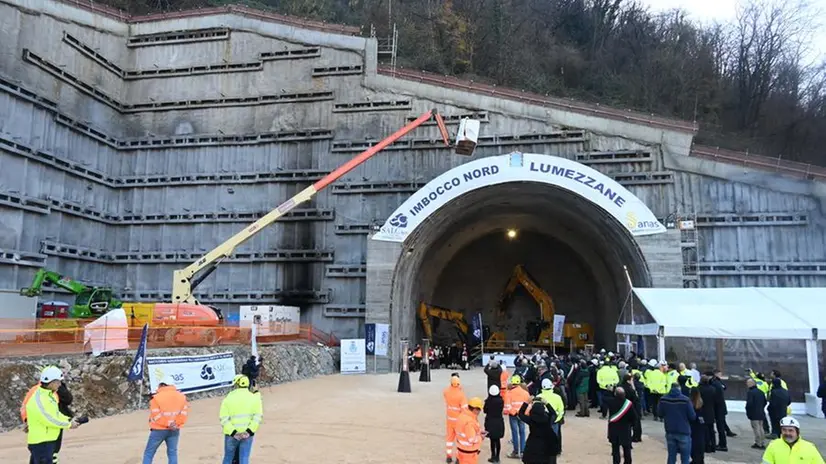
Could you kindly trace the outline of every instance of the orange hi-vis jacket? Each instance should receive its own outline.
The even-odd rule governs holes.
[[[510,376],[509,372],[503,366],[502,372],[500,376],[500,391],[505,391],[507,388],[508,384],[508,380]]]
[[[463,389],[459,386],[457,387],[449,386],[444,389],[443,393],[446,409],[446,420],[454,423],[467,407],[467,400]]]
[[[150,401],[150,413],[149,422],[150,430],[166,430],[170,429],[172,424],[175,423],[177,429],[182,428],[188,419],[188,415],[189,405],[185,395],[180,392],[173,386],[160,386],[157,392]]]
[[[483,438],[481,432],[481,428],[477,418],[474,414],[466,408],[458,418],[456,428],[457,449],[461,452],[468,453],[474,453],[480,450]]]
[[[23,422],[27,422],[27,416],[26,407],[28,402],[36,392],[38,388],[41,388],[39,383],[34,386],[30,388],[30,389],[25,396],[20,409],[20,415]],[[59,401],[58,395],[54,395],[55,400]]]
[[[518,416],[522,404],[527,402],[530,400],[530,396],[527,390],[520,385],[518,385],[508,390],[508,399],[509,403],[508,410],[508,414],[512,416]]]

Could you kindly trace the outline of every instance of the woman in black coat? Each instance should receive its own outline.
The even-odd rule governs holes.
[[[692,405],[695,411],[696,416],[695,420],[690,423],[691,435],[691,460],[692,464],[704,464],[704,457],[706,449],[706,443],[707,429],[703,415],[704,403],[698,387],[690,388],[690,393],[689,397]]]
[[[556,464],[560,448],[559,439],[552,429],[552,425],[555,421],[556,417],[555,411],[544,403],[538,398],[534,398],[530,403],[524,402],[519,411],[519,418],[529,426],[529,433],[522,456],[522,463],[527,464]],[[527,411],[530,406],[530,415]]]
[[[504,402],[498,386],[494,385],[489,387],[489,395],[485,401],[483,409],[485,415],[484,428],[487,433],[487,437],[490,441],[491,455],[489,462],[496,463],[500,462],[501,440],[504,436],[505,428],[504,420],[503,416]]]

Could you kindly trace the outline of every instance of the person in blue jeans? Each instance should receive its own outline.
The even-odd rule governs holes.
[[[509,419],[512,441],[513,447],[513,451],[509,457],[515,458],[521,456],[524,450],[526,442],[526,427],[524,422],[520,419],[518,415],[510,415]]]
[[[689,398],[681,393],[679,383],[672,383],[670,392],[660,399],[657,409],[659,417],[663,418],[668,453],[667,464],[675,464],[679,454],[681,464],[690,464],[691,456],[691,422],[696,420],[696,414],[693,406]]]
[[[180,434],[180,430],[151,430],[147,444],[144,453],[143,460],[143,464],[152,464],[156,452],[162,443],[166,443],[167,460],[169,464],[177,464],[178,445]]]

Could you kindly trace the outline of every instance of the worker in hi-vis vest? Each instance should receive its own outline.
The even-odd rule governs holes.
[[[770,442],[763,455],[762,464],[824,464],[824,460],[816,446],[800,437],[800,424],[796,418],[788,416],[780,420],[781,437]]]
[[[52,464],[55,457],[55,449],[62,430],[75,428],[80,424],[76,419],[72,419],[60,412],[57,397],[57,391],[60,387],[64,378],[63,373],[57,366],[48,366],[41,373],[39,387],[25,400],[25,416],[27,427],[27,441],[30,454],[30,464]]]
[[[467,402],[464,391],[461,386],[460,378],[457,376],[451,376],[450,381],[450,385],[443,390],[443,395],[446,411],[446,418],[445,423],[446,431],[445,438],[446,462],[449,463],[453,462],[456,434],[455,427],[458,421],[459,417],[467,407]]]
[[[258,429],[263,418],[263,408],[261,394],[251,392],[249,388],[250,384],[249,378],[243,375],[236,375],[233,381],[233,389],[222,401],[219,414],[224,436],[224,451],[223,464],[232,464],[236,449],[240,448],[239,457],[240,464],[249,464],[253,442],[253,438]]]

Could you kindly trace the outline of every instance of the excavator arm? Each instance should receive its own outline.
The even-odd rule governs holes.
[[[520,285],[527,291],[540,307],[540,315],[542,320],[551,323],[555,312],[554,304],[551,298],[536,282],[527,271],[523,265],[517,265],[503,291],[498,304],[498,313],[500,317],[504,316],[506,305],[516,288]]]
[[[430,321],[431,317],[449,321],[455,324],[459,332],[463,342],[466,340],[469,327],[462,312],[437,307],[421,302],[418,311],[418,316],[422,324],[426,339],[432,340],[432,325]]]
[[[90,288],[79,282],[73,280],[58,273],[41,268],[37,272],[34,277],[31,286],[20,290],[20,294],[24,296],[31,297],[39,296],[42,292],[42,286],[45,283],[64,289],[76,295],[88,290],[90,290]]]
[[[402,128],[355,157],[285,202],[202,257],[194,263],[183,269],[173,271],[172,303],[182,303],[199,304],[192,292],[201,282],[213,272],[222,261],[230,257],[237,247],[280,218],[297,206],[311,199],[317,193],[361,164],[394,142],[429,120],[435,118],[445,145],[450,146],[450,139],[442,117],[434,109],[423,114]],[[460,134],[460,141],[467,144],[467,135]]]

